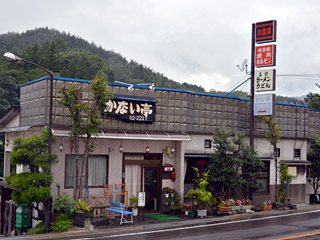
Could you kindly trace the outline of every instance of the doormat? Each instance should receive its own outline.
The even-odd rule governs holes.
[[[144,215],[146,216],[153,219],[162,221],[169,220],[176,220],[181,218],[179,217],[170,215],[155,213],[148,213]]]

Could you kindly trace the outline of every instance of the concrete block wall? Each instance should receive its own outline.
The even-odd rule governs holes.
[[[151,97],[157,100],[156,109],[156,121],[151,124],[144,124],[132,122],[123,122],[111,117],[102,118],[102,128],[107,130],[122,131],[165,132],[181,132],[197,134],[211,134],[217,127],[224,126],[234,133],[239,131],[248,135],[250,127],[250,103],[237,98],[222,97],[205,94],[195,94],[188,92],[161,89],[154,91],[150,91],[146,89],[137,89],[130,91],[125,87],[111,86],[110,90],[115,94],[132,96]],[[299,138],[304,139],[316,136],[320,133],[320,117],[319,112],[310,110],[301,106],[287,105],[284,104],[275,106],[275,118],[276,124],[281,128],[281,138]],[[49,80],[43,80],[21,87],[21,126],[30,125],[44,125],[48,120],[49,92]],[[54,80],[54,98],[53,121],[54,127],[70,126],[71,122],[68,116],[68,111],[60,106],[58,102],[59,97],[59,89],[71,83],[70,81],[60,80]],[[255,125],[255,137],[263,136],[266,125],[257,119]],[[83,95],[88,96],[87,82],[78,82],[84,90]]]

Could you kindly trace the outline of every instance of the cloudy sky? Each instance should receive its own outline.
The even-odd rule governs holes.
[[[11,32],[22,32],[39,27],[47,27],[67,32],[95,43],[107,50],[113,50],[129,60],[134,60],[176,81],[201,85],[207,90],[211,89],[229,91],[246,79],[247,75],[235,66],[247,58],[250,65],[251,37],[251,31],[252,23],[269,20],[277,20],[277,75],[277,81],[276,94],[291,96],[305,95],[309,92],[319,92],[314,83],[320,84],[320,0],[270,0],[266,1],[254,0],[152,0],[30,0],[11,0],[1,2],[2,10],[0,16],[0,34]],[[250,84],[246,84],[238,90],[248,91]],[[283,76],[289,74],[295,74],[291,77]],[[308,74],[318,74],[312,76]]]

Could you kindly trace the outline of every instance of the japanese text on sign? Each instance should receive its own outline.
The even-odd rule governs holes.
[[[262,94],[260,95],[255,95],[254,102],[254,116],[258,116],[271,115],[273,114],[274,94]]]
[[[256,47],[255,56],[255,65],[256,67],[260,67],[275,66],[275,56],[276,46],[273,44],[269,44],[271,45],[258,46]]]
[[[276,23],[275,19],[270,21],[256,23],[256,42],[258,43],[262,43],[276,41]]]
[[[103,112],[104,115],[111,115],[115,116],[120,119],[124,120],[129,121],[153,122],[155,119],[155,103],[151,102],[142,102],[130,100],[118,99],[114,98],[114,99],[108,101],[105,105]]]
[[[275,89],[275,70],[273,69],[267,69],[269,70],[264,70],[256,71],[255,74],[255,81],[254,85],[255,89],[256,92],[269,91],[274,91]]]

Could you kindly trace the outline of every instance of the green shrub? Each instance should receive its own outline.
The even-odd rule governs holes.
[[[41,222],[39,223],[35,226],[35,227],[28,230],[27,233],[28,235],[41,234],[45,232],[45,229],[44,224],[45,223]]]
[[[54,211],[58,214],[64,214],[68,217],[66,218],[71,218],[76,209],[76,206],[77,204],[75,200],[66,194],[65,193],[61,193],[54,201],[53,206]]]
[[[72,220],[66,216],[62,214],[61,214],[57,216],[55,220],[52,224],[52,230],[55,232],[63,232],[68,230],[72,228]]]

